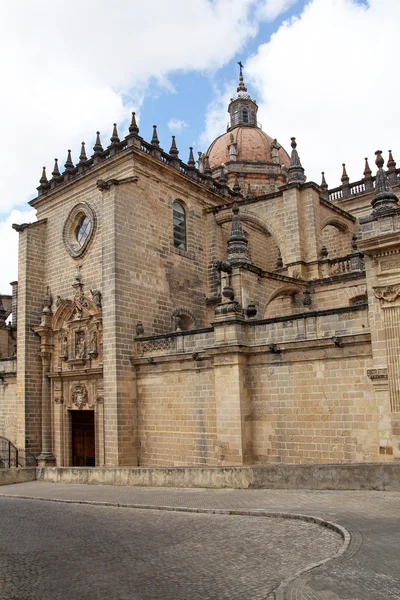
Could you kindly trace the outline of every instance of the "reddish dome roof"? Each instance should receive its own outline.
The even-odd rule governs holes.
[[[256,161],[272,163],[271,146],[274,140],[260,129],[257,127],[239,126],[223,134],[214,140],[209,147],[206,153],[209,159],[210,166],[214,167],[230,160],[229,156],[228,147],[231,142],[231,134],[233,137],[233,142],[237,144],[237,161]],[[289,167],[290,162],[290,158],[284,148],[278,149],[279,164]]]

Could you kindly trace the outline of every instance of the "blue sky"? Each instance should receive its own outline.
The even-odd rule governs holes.
[[[141,135],[149,142],[156,123],[162,147],[168,151],[174,133],[182,160],[187,161],[189,145],[196,151],[205,151],[210,142],[226,130],[228,100],[235,93],[238,77],[237,60],[243,61],[246,86],[259,105],[258,119],[265,131],[290,150],[290,136],[296,136],[298,149],[307,177],[319,183],[323,169],[330,187],[339,185],[343,161],[352,182],[361,178],[366,155],[373,170],[374,151],[381,148],[386,158],[389,147],[400,161],[400,122],[396,113],[400,85],[395,63],[400,51],[398,30],[399,0],[189,0],[148,0],[147,4],[132,0],[69,0],[69,8],[49,0],[26,1],[19,3],[0,3],[0,71],[6,84],[0,97],[3,143],[0,148],[0,255],[9,257],[0,270],[0,293],[9,292],[8,282],[17,278],[17,234],[10,228],[13,222],[33,221],[35,216],[26,203],[34,194],[44,164],[51,174],[55,156],[63,166],[69,147],[76,162],[83,139],[90,155],[96,130],[101,130],[103,146],[107,146],[114,122],[118,123],[120,137],[126,136],[131,110],[137,110]],[[185,127],[171,126],[171,119],[184,122]]]

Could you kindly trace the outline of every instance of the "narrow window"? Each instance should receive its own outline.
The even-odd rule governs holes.
[[[186,250],[186,217],[185,210],[182,205],[178,202],[173,202],[173,237],[174,247],[182,250]]]
[[[76,227],[75,232],[75,236],[77,241],[80,246],[83,246],[87,239],[89,235],[91,227],[90,221],[86,215],[83,215],[79,221]]]
[[[248,115],[248,111],[247,109],[243,109],[242,114],[243,123],[247,123],[249,122]]]

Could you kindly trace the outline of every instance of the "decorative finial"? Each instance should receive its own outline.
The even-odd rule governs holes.
[[[132,112],[132,116],[131,123],[129,127],[129,132],[136,135],[139,133],[139,129],[137,125],[135,114],[135,112]]]
[[[64,165],[65,169],[68,171],[72,170],[74,167],[71,156],[71,151],[72,150],[68,149],[67,159],[65,164]]]
[[[220,175],[219,182],[221,185],[226,185],[227,183],[227,179],[226,175],[225,166],[226,165],[222,164],[221,169]]]
[[[194,168],[196,164],[195,161],[193,153],[193,147],[189,147],[189,156],[187,164],[189,167]]]
[[[239,183],[238,176],[236,173],[235,177],[235,181],[232,190],[236,193],[240,193],[241,191],[241,187]]]
[[[246,92],[247,90],[247,89],[244,84],[243,75],[242,71],[244,67],[240,60],[237,64],[238,64],[240,69],[239,80],[239,84],[237,88],[237,92],[243,91]]]
[[[178,156],[179,152],[177,148],[174,135],[172,135],[172,139],[171,146],[169,153],[171,156],[176,157]]]
[[[233,214],[230,234],[228,240],[227,248],[228,262],[231,264],[251,264],[248,249],[248,241],[245,236],[243,230],[239,214],[239,210],[236,200],[233,204],[232,209]]]
[[[383,168],[384,164],[384,160],[382,156],[382,151],[379,150],[375,152],[376,156],[376,160],[375,162],[378,168],[375,180],[375,187],[374,196],[371,202],[374,214],[384,213],[394,208],[398,208],[398,198],[393,192],[390,182]]]
[[[393,151],[389,150],[389,156],[388,160],[387,165],[388,170],[392,170],[396,168],[396,163],[393,158],[392,152]]]
[[[100,137],[100,133],[98,130],[96,133],[96,140],[93,150],[95,154],[99,154],[99,153],[103,152],[103,148],[101,144]]]
[[[253,197],[253,194],[251,189],[251,185],[249,182],[248,185],[247,190],[246,197],[249,198]]]
[[[365,163],[364,172],[363,171],[364,178],[370,178],[372,174],[372,172],[369,166],[368,160],[367,156],[365,159]]]
[[[323,191],[325,191],[329,188],[328,187],[325,177],[325,173],[323,172],[321,173],[322,177],[321,184],[320,186]]]
[[[117,125],[115,122],[113,125],[113,131],[110,140],[112,144],[116,144],[116,143],[120,142],[120,138],[119,138],[117,129]]]
[[[206,155],[204,158],[204,175],[208,177],[211,177],[212,175],[212,169],[211,169],[208,156]]]
[[[341,180],[343,184],[345,184],[349,183],[349,178],[347,174],[346,167],[345,163],[342,163],[342,167],[343,167]]]
[[[87,160],[87,157],[85,147],[85,142],[82,142],[81,145],[81,151],[79,157],[80,162],[83,162]]]
[[[290,163],[288,170],[287,183],[305,183],[306,179],[304,172],[304,168],[302,167],[300,159],[296,148],[297,148],[296,138],[292,136],[291,141],[291,145],[292,149]]]
[[[389,150],[389,156],[387,164],[387,175],[389,179],[389,181],[392,186],[398,184],[398,178],[396,170],[396,163],[393,158],[392,152],[393,151]]]
[[[160,144],[159,141],[157,133],[157,126],[155,125],[153,125],[153,135],[151,140],[151,144],[154,146],[159,147]]]
[[[52,172],[52,176],[55,177],[59,177],[60,175],[60,173],[58,165],[58,160],[56,157],[54,160],[54,167]]]
[[[48,180],[46,174],[46,168],[44,165],[42,169],[42,174],[40,179],[39,182],[42,185],[44,185],[48,183]]]

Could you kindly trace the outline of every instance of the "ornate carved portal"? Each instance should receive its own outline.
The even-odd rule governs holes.
[[[52,356],[50,377],[52,381],[53,431],[54,447],[58,465],[68,466],[74,464],[78,434],[83,436],[84,432],[77,433],[77,425],[85,420],[85,414],[80,419],[75,413],[93,413],[95,449],[95,464],[101,466],[104,462],[104,424],[102,359],[103,361],[101,294],[98,290],[91,290],[90,296],[85,296],[79,273],[74,284],[74,300],[64,300],[58,296],[56,304],[57,308],[51,323],[54,350]]]

